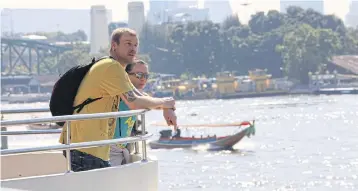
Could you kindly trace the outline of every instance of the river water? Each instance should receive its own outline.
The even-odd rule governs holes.
[[[256,119],[256,136],[249,138],[245,138],[235,146],[235,151],[206,151],[205,148],[164,150],[152,150],[148,148],[148,156],[159,160],[160,191],[175,190],[179,191],[190,190],[208,190],[212,191],[231,190],[248,190],[252,191],[275,190],[311,190],[315,191],[338,190],[358,190],[358,95],[341,95],[339,96],[288,96],[280,97],[227,100],[184,101],[178,102],[177,111],[180,124],[185,125],[196,124],[227,123]],[[37,145],[56,144],[58,135],[47,135],[40,138],[31,136],[10,137],[9,143],[11,147],[22,147],[35,144]],[[239,129],[231,127],[222,127],[220,128],[182,128],[182,135],[224,135],[231,134]],[[147,115],[148,131],[157,135],[153,139],[158,138],[158,132],[164,128],[154,127],[151,123],[163,122],[160,111],[152,111]],[[37,107],[43,107],[48,105],[44,103],[37,104],[2,104],[2,108]],[[24,118],[32,117],[31,115],[10,115],[5,119]]]

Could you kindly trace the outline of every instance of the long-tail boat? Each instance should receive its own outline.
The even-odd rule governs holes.
[[[161,149],[186,148],[190,148],[195,147],[201,145],[209,145],[209,150],[229,150],[246,136],[250,137],[251,135],[255,135],[255,122],[253,121],[252,123],[245,121],[238,126],[246,126],[237,133],[231,135],[220,137],[215,136],[217,135],[204,137],[203,136],[199,137],[182,137],[180,134],[180,128],[174,136],[172,136],[172,130],[164,130],[160,131],[160,137],[158,140],[150,142],[149,144],[152,149]]]

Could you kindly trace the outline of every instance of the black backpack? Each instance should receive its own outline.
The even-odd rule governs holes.
[[[52,93],[49,105],[52,116],[71,115],[76,111],[78,114],[82,110],[84,106],[102,98],[103,97],[95,98],[96,99],[89,98],[77,106],[73,106],[74,101],[78,90],[81,83],[83,79],[92,66],[100,60],[113,57],[103,57],[97,60],[93,58],[91,63],[86,65],[79,65],[72,68],[62,75],[59,80],[55,84]],[[56,122],[56,125],[63,126],[65,122]]]

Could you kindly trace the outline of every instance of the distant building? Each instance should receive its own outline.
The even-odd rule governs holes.
[[[7,93],[12,93],[17,94],[22,92],[23,93],[51,93],[54,85],[59,78],[59,76],[57,75],[42,75],[40,76],[2,76],[1,79],[1,86],[2,94]]]
[[[91,46],[90,51],[94,54],[98,53],[101,49],[106,49],[109,45],[108,30],[108,26],[107,11],[105,7],[106,6],[101,5],[91,6],[91,29],[90,42]]]
[[[297,6],[302,8],[303,9],[310,9],[310,8],[322,14],[324,14],[324,0],[280,0],[280,8],[281,12],[287,13],[286,12],[288,7],[293,6]]]
[[[22,36],[20,37],[24,39],[35,40],[40,41],[44,41],[48,39],[46,36],[34,35],[24,35],[26,36]]]
[[[351,1],[351,3],[349,7],[349,11],[347,15],[346,16],[346,24],[349,26],[354,27],[358,27],[358,1]]]
[[[108,25],[108,29],[109,37],[110,37],[113,31],[118,28],[126,28],[128,27],[128,23],[122,22],[112,22]]]
[[[233,13],[229,0],[207,0],[205,1],[204,2],[204,8],[209,9],[209,19],[214,22],[216,23],[220,23],[224,21],[227,17],[232,15]]]
[[[148,13],[147,16],[147,20],[152,24],[159,24],[163,23],[170,22],[169,20],[171,16],[172,11],[174,11],[178,9],[183,9],[193,7],[197,7],[198,5],[198,1],[196,0],[184,0],[186,1],[180,0],[172,0],[168,1],[162,0],[150,0],[149,3],[150,8]]]
[[[140,36],[141,31],[145,22],[144,6],[143,2],[129,2],[128,5],[128,27],[135,30]]]
[[[176,3],[175,6],[175,8],[183,8],[198,7],[198,0],[171,0],[173,1],[168,1],[173,4]]]
[[[189,8],[182,8],[173,10],[168,12],[168,17],[169,15],[168,21],[171,22],[179,22],[194,21],[198,21],[209,20],[209,9],[205,9],[193,7]]]

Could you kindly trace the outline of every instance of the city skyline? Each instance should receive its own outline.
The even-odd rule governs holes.
[[[91,5],[105,5],[107,9],[112,9],[112,21],[127,21],[128,17],[127,3],[134,0],[123,0],[119,1],[107,0],[88,0],[84,2],[79,2],[67,0],[57,1],[33,0],[29,1],[23,0],[11,1],[13,0],[0,0],[0,7],[5,8],[21,8],[32,9],[36,8],[41,9],[90,9]],[[250,18],[250,14],[252,14],[258,11],[266,11],[274,9],[280,10],[280,0],[230,0],[230,2],[233,12],[238,14],[240,18],[245,22]],[[324,0],[325,4],[324,10],[325,14],[334,14],[344,20],[349,8],[350,0]],[[145,12],[149,11],[149,0],[142,0],[144,3]],[[203,4],[204,0],[198,0],[200,8]],[[242,4],[249,2],[249,6],[242,6]]]

